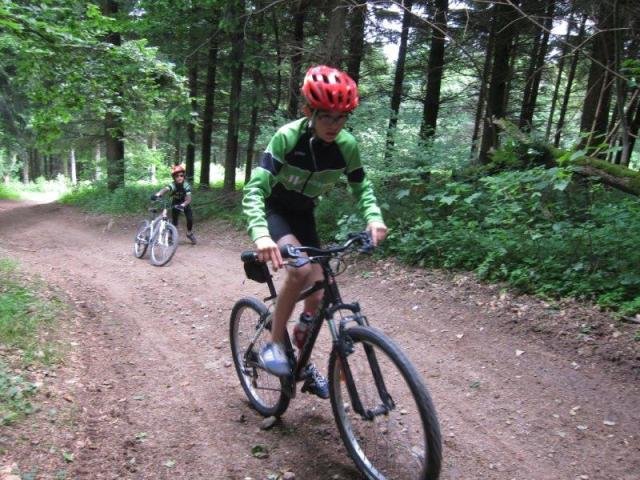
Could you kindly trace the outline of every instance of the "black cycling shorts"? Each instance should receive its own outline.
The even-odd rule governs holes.
[[[320,248],[320,242],[318,234],[316,230],[316,224],[313,210],[296,211],[292,211],[267,205],[266,210],[266,218],[270,236],[276,242],[286,235],[291,234],[295,236],[302,246],[310,246]]]

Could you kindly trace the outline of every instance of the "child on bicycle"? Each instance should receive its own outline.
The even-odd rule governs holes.
[[[346,175],[351,190],[366,221],[374,246],[385,238],[387,231],[370,182],[365,175],[355,137],[342,129],[349,115],[359,104],[358,88],[346,72],[322,65],[309,68],[305,76],[301,91],[306,102],[303,108],[304,117],[280,128],[272,138],[244,190],[243,209],[248,221],[248,231],[255,244],[259,259],[264,262],[271,262],[275,270],[285,266],[278,247],[288,244],[320,247],[314,215],[317,198],[334,186],[342,175]],[[286,324],[293,311],[297,299],[302,290],[323,277],[320,265],[307,265],[300,268],[288,268],[273,314],[272,340],[263,347],[259,355],[261,365],[269,372],[278,376],[290,376],[291,370],[284,347]],[[329,398],[328,383],[310,363],[303,389],[324,398]],[[305,299],[303,315],[313,314],[319,306],[322,296],[320,291]]]
[[[192,190],[190,184],[185,181],[185,169],[181,164],[173,166],[172,171],[173,182],[156,193],[151,196],[151,200],[156,200],[168,192],[170,192],[172,209],[171,209],[173,225],[178,226],[179,215],[182,211],[186,217],[187,229],[186,237],[195,245],[197,243],[195,235],[192,231],[193,225],[193,214],[190,204],[192,200]]]

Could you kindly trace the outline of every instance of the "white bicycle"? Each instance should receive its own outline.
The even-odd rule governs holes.
[[[143,221],[138,228],[136,233],[133,252],[135,257],[142,258],[145,254],[150,245],[150,263],[156,266],[162,266],[167,264],[176,252],[178,244],[178,232],[175,226],[169,221],[167,213],[168,209],[166,200],[162,202],[162,210],[155,207],[149,208],[150,218]],[[180,209],[177,205],[171,208]]]

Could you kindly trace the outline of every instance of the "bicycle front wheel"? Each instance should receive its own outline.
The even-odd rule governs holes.
[[[164,222],[160,226],[158,231],[151,242],[151,249],[150,260],[153,265],[158,266],[162,266],[168,263],[174,255],[178,245],[178,233],[175,226],[168,222]]]
[[[437,417],[430,397],[417,372],[403,353],[386,335],[370,327],[353,327],[346,330],[340,337],[348,346],[347,358],[342,360],[336,346],[332,351],[329,366],[330,395],[333,412],[340,434],[349,454],[363,474],[369,479],[436,480],[439,476],[441,465],[441,439]]]
[[[285,381],[267,372],[258,366],[258,353],[260,349],[270,338],[270,320],[267,307],[261,302],[253,298],[242,298],[233,307],[230,320],[230,339],[233,361],[243,389],[252,407],[265,417],[282,415],[288,407],[290,397],[284,393]]]
[[[139,258],[143,257],[147,249],[149,242],[150,228],[150,224],[148,220],[144,220],[138,227],[134,241],[134,245],[133,252],[135,257]]]

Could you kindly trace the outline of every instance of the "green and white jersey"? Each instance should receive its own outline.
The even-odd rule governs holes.
[[[269,235],[265,211],[265,203],[294,212],[308,211],[314,208],[317,197],[325,193],[337,183],[341,176],[346,175],[351,190],[358,203],[359,210],[367,223],[374,220],[383,221],[370,181],[366,178],[355,137],[342,129],[333,143],[326,143],[316,138],[310,145],[311,134],[307,119],[303,118],[281,127],[272,138],[262,156],[259,166],[254,169],[251,179],[244,187],[243,209],[248,221],[248,229],[252,240]]]

